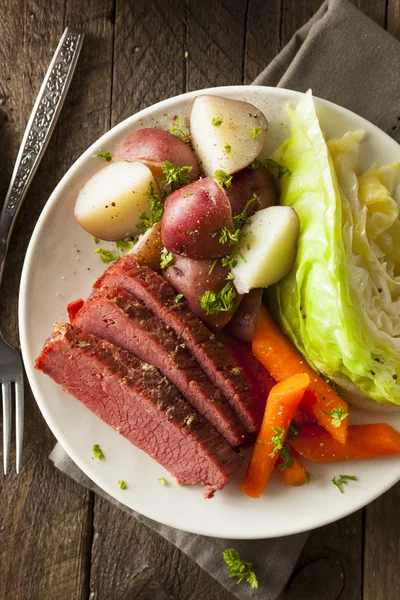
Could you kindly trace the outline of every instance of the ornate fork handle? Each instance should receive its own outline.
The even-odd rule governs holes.
[[[31,182],[45,151],[55,126],[67,93],[76,65],[82,45],[84,34],[77,30],[70,28],[66,28],[51,62],[43,82],[28,122],[18,154],[10,184],[0,216],[0,284],[2,277],[6,256],[13,227],[19,210]]]

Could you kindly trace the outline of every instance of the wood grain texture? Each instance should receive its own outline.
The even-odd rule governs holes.
[[[280,48],[281,0],[249,0],[247,16],[246,45],[245,43],[245,64],[244,83],[251,83],[276,55]]]

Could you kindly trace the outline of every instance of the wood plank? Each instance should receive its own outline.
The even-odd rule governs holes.
[[[387,29],[396,39],[400,40],[400,0],[388,0],[387,15]]]
[[[240,0],[221,0],[212,4],[212,19],[209,11],[204,9],[204,4],[196,0],[188,0],[188,53],[188,90],[194,90],[216,86],[242,84],[244,77],[244,57],[247,9],[247,3]]]
[[[38,216],[49,195],[74,158],[108,127],[111,72],[112,24],[106,25],[108,14],[95,0],[87,1],[83,12],[80,1],[53,0],[43,3],[10,1],[2,4],[2,16],[0,20],[0,58],[3,70],[0,82],[1,134],[0,159],[1,168],[0,189],[4,194],[27,119],[48,64],[64,28],[64,10],[70,24],[80,26],[89,33],[78,68],[78,78],[73,81],[60,121],[20,214],[11,245],[0,301],[1,326],[10,342],[18,345],[17,303],[20,274],[27,244]],[[0,477],[0,512],[3,518],[0,533],[0,598],[40,600],[47,597],[59,600],[83,599],[87,598],[92,517],[92,497],[89,492],[55,470],[47,458],[55,441],[44,421],[28,387],[26,397],[25,442],[22,473],[18,477],[12,474],[5,480]],[[108,103],[104,109],[101,105],[100,89],[107,91]],[[109,72],[104,67],[108,60]],[[106,35],[96,38],[102,31]]]
[[[244,83],[251,83],[278,53],[280,45],[281,0],[270,0],[268,3],[263,0],[249,0],[247,20],[247,24],[245,54],[245,74]]]

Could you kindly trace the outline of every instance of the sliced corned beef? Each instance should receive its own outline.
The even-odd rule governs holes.
[[[206,497],[211,497],[216,490],[222,489],[239,466],[240,459],[223,437],[217,432],[183,400],[176,388],[152,366],[108,342],[65,324],[56,324],[54,334],[47,342],[36,362],[36,368],[44,372],[83,403],[93,412],[139,448],[143,450],[165,467],[182,484],[195,484],[200,482],[205,487]]]
[[[142,360],[153,365],[178,388],[181,393],[192,405],[202,415],[223,435],[232,446],[237,446],[245,442],[246,433],[238,417],[220,391],[210,381],[187,349],[185,343],[141,302],[126,292],[113,288],[103,287],[92,295],[84,305],[76,314],[73,325],[129,351]]]
[[[224,344],[219,341],[202,322],[199,318],[190,311],[185,301],[175,302],[176,295],[172,287],[159,275],[145,266],[140,266],[133,255],[126,255],[111,265],[94,285],[98,289],[104,286],[112,286],[123,289],[141,301],[151,310],[185,342],[189,350],[195,357],[201,367],[215,386],[221,390],[239,417],[248,432],[258,431],[262,417],[259,404],[254,402],[252,396],[249,384],[243,375],[242,370],[233,357],[227,350]]]

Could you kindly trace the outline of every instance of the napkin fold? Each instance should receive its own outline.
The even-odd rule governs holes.
[[[352,110],[376,124],[395,139],[400,140],[400,43],[345,0],[327,0],[309,22],[298,31],[286,47],[255,80],[254,84],[282,87],[302,91],[311,88],[315,96],[327,99]],[[49,457],[56,467],[79,483],[101,495],[168,540],[194,560],[240,600],[248,600],[258,598],[265,600],[276,600],[288,580],[307,537],[306,533],[273,540],[225,540],[190,534],[162,525],[140,515],[117,502],[94,484],[76,465],[58,443]],[[235,547],[241,556],[252,563],[259,582],[259,590],[252,590],[245,582],[238,585],[228,577],[228,570],[222,558],[223,549]]]

